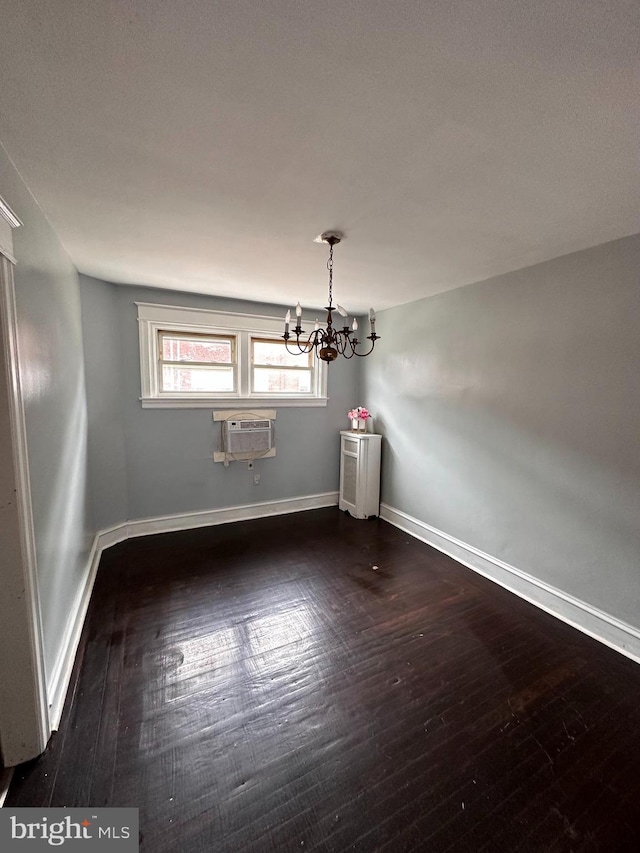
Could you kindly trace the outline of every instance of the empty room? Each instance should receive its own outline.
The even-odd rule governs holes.
[[[640,331],[639,6],[626,0],[303,2],[299,0],[1,0],[0,84],[0,850],[67,848],[160,853],[300,851],[383,853],[619,853],[640,845]]]

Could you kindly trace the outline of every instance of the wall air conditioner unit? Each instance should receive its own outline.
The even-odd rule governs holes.
[[[245,412],[241,410],[217,410],[212,413],[214,422],[222,423],[219,441],[219,450],[214,450],[213,461],[224,463],[226,468],[231,462],[244,460],[250,462],[257,460],[276,456],[274,423],[277,416],[277,410],[264,408]]]
[[[224,453],[229,454],[243,454],[248,453],[265,454],[272,449],[272,425],[270,419],[248,420],[237,419],[223,422],[223,433]]]

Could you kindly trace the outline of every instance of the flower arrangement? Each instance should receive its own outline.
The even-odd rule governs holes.
[[[366,421],[371,415],[369,411],[365,407],[359,406],[354,408],[348,412],[348,418],[353,420],[355,419],[364,420]]]
[[[364,432],[366,429],[366,421],[371,417],[371,413],[363,406],[359,406],[350,410],[346,416],[352,421],[352,430],[359,431],[361,427]]]

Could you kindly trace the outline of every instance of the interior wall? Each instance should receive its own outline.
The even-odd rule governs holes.
[[[123,415],[124,383],[124,368],[121,349],[117,289],[114,285],[81,275],[80,279],[85,366],[87,386],[88,432],[88,475],[93,516],[97,530],[107,529],[128,520],[128,511],[126,446]]]
[[[100,523],[117,519],[117,504],[122,502],[124,489],[121,469],[126,456],[127,519],[132,520],[199,511],[337,491],[339,483],[339,431],[348,427],[346,412],[357,403],[359,364],[342,360],[329,366],[327,407],[278,408],[275,425],[276,457],[255,460],[254,472],[248,470],[246,462],[233,462],[227,467],[213,461],[213,451],[220,448],[220,424],[212,422],[213,407],[200,409],[145,409],[141,408],[138,327],[136,301],[285,317],[286,307],[100,282],[82,277],[91,424],[102,422],[97,428],[103,435],[90,443],[90,471],[96,472],[95,511]],[[106,344],[118,339],[118,351],[107,363],[102,360]],[[114,420],[119,397],[122,410],[122,429]],[[121,434],[124,438],[124,454],[117,453]],[[260,486],[253,485],[253,473],[260,473]],[[122,370],[120,383],[113,378],[116,370]],[[234,408],[231,403],[216,408]],[[104,494],[99,481],[106,483]],[[101,325],[103,332],[94,334]]]
[[[382,501],[636,627],[640,627],[640,457],[637,450],[640,431],[640,239],[637,235],[379,313],[378,327],[382,338],[376,356],[363,364],[363,393],[378,430],[384,435]]]
[[[23,381],[24,401],[46,670],[49,678],[62,646],[70,607],[83,583],[94,526],[87,494],[87,416],[79,285],[76,270],[39,207],[27,189],[4,150],[0,146],[0,193],[24,224],[14,231],[15,279],[19,365]]]

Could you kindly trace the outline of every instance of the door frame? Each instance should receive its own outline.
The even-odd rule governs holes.
[[[13,270],[16,262],[13,252],[12,230],[23,224],[0,197],[0,541],[2,596],[0,600],[0,755],[6,768],[35,757],[45,750],[51,732],[49,714],[37,568],[37,560],[31,496],[25,411],[18,351],[18,328]]]

